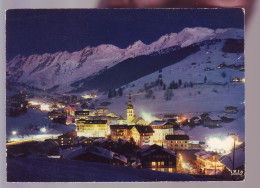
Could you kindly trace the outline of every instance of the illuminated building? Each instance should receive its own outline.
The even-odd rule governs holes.
[[[128,141],[130,140],[131,134],[131,130],[132,126],[124,125],[110,125],[111,137],[113,141],[118,141],[118,139],[122,139]]]
[[[86,119],[87,120],[89,115],[89,111],[75,111],[75,118],[76,120],[81,119]]]
[[[64,112],[65,111],[67,115],[75,115],[75,111],[79,110],[78,109],[76,105],[69,105],[65,108]]]
[[[245,82],[245,78],[240,78],[236,77],[232,79],[232,82],[243,82],[244,83]]]
[[[129,125],[133,123],[132,122],[134,118],[134,111],[131,99],[131,95],[129,93],[129,98],[127,106],[127,114],[126,112],[127,120]]]
[[[153,128],[154,132],[153,137],[153,142],[157,144],[161,145],[163,141],[164,140],[166,135],[172,135],[174,131],[174,124],[170,122],[166,121],[156,121],[158,120],[151,122],[149,125]]]
[[[131,129],[131,135],[135,141],[136,144],[140,146],[144,145],[145,144],[150,144],[152,143],[152,139],[154,131],[153,130],[151,126],[134,125]]]
[[[104,137],[108,135],[110,131],[108,124],[109,123],[105,120],[89,120],[81,119],[76,121],[77,133],[83,136],[90,137]]]
[[[170,149],[171,150],[185,150],[189,149],[189,136],[187,135],[166,135],[165,138],[165,142],[166,148]]]
[[[195,162],[197,167],[198,173],[202,174],[211,175],[215,175],[220,174],[223,170],[223,164],[222,164],[217,160],[219,160],[221,156],[219,154],[212,152],[201,151],[196,153],[195,152],[196,160]]]
[[[173,173],[177,172],[176,171],[176,157],[174,152],[168,149],[166,149],[162,147],[155,144],[154,145],[148,146],[141,149],[139,154],[141,163],[141,167],[144,169],[154,170],[159,171]]]
[[[58,142],[61,147],[65,147],[72,146],[76,144],[77,144],[77,132],[73,131],[75,132],[71,132],[58,136]]]
[[[222,174],[223,178],[225,179],[229,179],[231,180],[235,178],[237,180],[242,180],[244,179],[245,169],[245,145],[244,143],[236,147],[235,151],[231,151],[230,153],[219,158],[219,161],[224,167]],[[235,157],[234,154],[233,152],[235,152]]]
[[[221,119],[221,118],[215,115],[208,115],[208,116],[204,118],[204,125],[210,128],[214,128],[221,127],[222,120]]]

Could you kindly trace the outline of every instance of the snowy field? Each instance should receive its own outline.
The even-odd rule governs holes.
[[[28,109],[28,111],[26,114],[18,116],[19,117],[13,117],[7,116],[6,121],[6,137],[14,141],[21,140],[31,139],[42,140],[49,138],[55,137],[58,135],[75,130],[76,127],[73,125],[66,125],[54,123],[53,124],[49,118],[48,120],[47,112],[45,112],[37,110],[32,110]],[[17,132],[14,136],[13,133],[12,135],[13,131]]]

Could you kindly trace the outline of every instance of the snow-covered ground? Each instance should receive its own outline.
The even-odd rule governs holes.
[[[45,112],[37,110],[32,110],[28,109],[28,111],[26,114],[18,116],[19,117],[13,117],[7,116],[6,121],[6,137],[11,140],[16,140],[37,139],[44,139],[54,137],[61,134],[75,130],[75,126],[73,125],[66,125],[54,123],[53,124],[49,118],[48,120],[47,112]],[[17,134],[13,135],[13,131],[17,132],[15,133]],[[41,129],[41,128],[45,128],[46,129]]]
[[[138,182],[161,181],[196,181],[196,179],[190,175],[180,174],[174,174],[148,170],[142,170],[129,167],[119,166],[115,166],[107,164],[101,163],[86,162],[73,160],[59,159],[37,158],[7,158],[7,181],[10,182],[133,182],[138,181]]]

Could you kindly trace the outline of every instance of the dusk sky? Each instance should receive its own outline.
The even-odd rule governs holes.
[[[165,34],[173,32],[179,32],[186,27],[207,27],[212,29],[223,28],[244,28],[244,14],[242,9],[174,9],[106,9],[54,9],[50,10],[44,9],[36,10],[11,10],[7,11],[6,25],[7,61],[19,54],[27,56],[33,54],[53,53],[66,50],[70,52],[81,50],[87,46],[97,46],[101,44],[112,44],[121,48],[125,48],[136,41],[141,40],[144,44],[149,44]]]

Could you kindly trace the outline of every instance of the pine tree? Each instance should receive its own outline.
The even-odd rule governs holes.
[[[121,97],[123,95],[123,91],[121,87],[118,89],[118,95]]]
[[[180,78],[178,82],[179,86],[179,88],[182,84],[182,80]]]
[[[204,79],[204,83],[208,82],[207,81],[207,76],[205,76]]]
[[[163,90],[166,90],[166,86],[167,85],[163,84]]]

